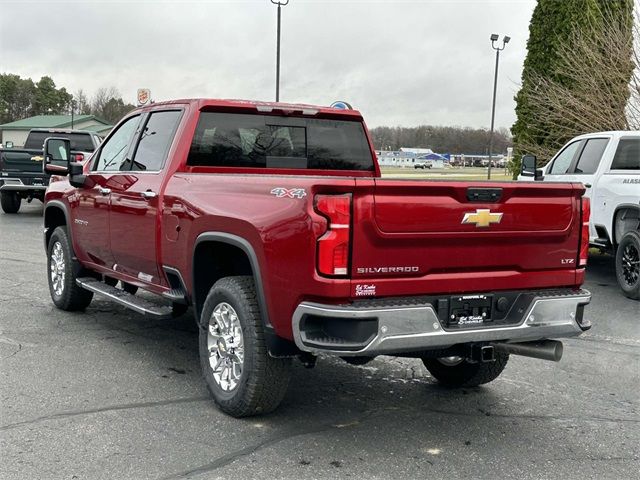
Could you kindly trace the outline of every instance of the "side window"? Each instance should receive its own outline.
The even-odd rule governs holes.
[[[640,170],[640,138],[623,138],[619,141],[612,164],[611,170]]]
[[[595,138],[588,140],[581,154],[575,169],[575,173],[580,174],[591,174],[595,173],[602,158],[605,149],[610,139],[602,138]]]
[[[140,118],[138,115],[129,119],[119,127],[117,131],[103,144],[101,150],[92,170],[97,171],[119,171],[124,162],[129,146],[137,128]]]
[[[129,169],[136,171],[158,171],[162,168],[172,141],[182,113],[181,111],[160,111],[151,114],[142,132],[137,148]]]
[[[567,146],[555,159],[548,173],[552,175],[557,175],[566,174],[579,147],[582,143],[582,141],[575,141]]]

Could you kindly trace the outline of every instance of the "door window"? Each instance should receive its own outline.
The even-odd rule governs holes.
[[[151,114],[142,132],[133,160],[124,169],[130,169],[134,171],[159,171],[163,165],[181,117],[182,111],[165,111],[155,112]]]
[[[575,173],[580,174],[591,174],[595,173],[602,158],[605,149],[609,141],[607,138],[595,138],[588,140],[581,154],[575,169]]]
[[[622,138],[618,144],[611,168],[613,170],[640,170],[640,138]]]
[[[569,169],[577,151],[582,142],[583,141],[575,141],[567,146],[555,159],[552,165],[548,174],[553,175],[559,175],[566,174]]]
[[[119,126],[115,133],[103,144],[93,169],[95,171],[119,171],[124,164],[125,159],[128,152],[131,141],[135,133],[141,116],[136,116],[129,119]]]

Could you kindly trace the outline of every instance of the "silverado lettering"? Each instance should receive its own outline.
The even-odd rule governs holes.
[[[152,318],[170,319],[191,309],[198,327],[200,364],[207,387],[220,410],[238,417],[274,411],[287,390],[294,357],[311,366],[317,354],[335,355],[361,365],[381,354],[418,357],[437,380],[451,386],[474,386],[495,380],[505,368],[510,354],[559,361],[563,345],[554,339],[577,336],[590,327],[582,312],[592,296],[582,286],[588,242],[589,207],[581,184],[399,180],[382,178],[372,143],[361,114],[355,110],[281,103],[195,99],[151,104],[132,111],[116,126],[84,165],[72,161],[69,139],[53,136],[45,141],[43,169],[58,176],[46,191],[44,220],[48,283],[53,303],[62,310],[84,310],[96,294]],[[481,201],[466,194],[487,186],[501,194]]]
[[[415,266],[410,266],[406,267],[357,267],[357,274],[366,274],[389,273],[412,273],[419,272],[419,267]]]

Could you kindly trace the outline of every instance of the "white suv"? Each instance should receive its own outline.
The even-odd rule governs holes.
[[[612,131],[586,134],[573,138],[555,155],[549,163],[535,174],[530,170],[524,170],[517,180],[540,180],[547,181],[580,182],[586,186],[586,196],[591,199],[590,245],[616,253],[616,272],[620,286],[629,298],[640,299],[640,131]]]

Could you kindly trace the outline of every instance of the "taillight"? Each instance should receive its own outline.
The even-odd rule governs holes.
[[[315,210],[328,219],[327,231],[317,240],[317,269],[320,274],[332,276],[348,276],[351,214],[351,195],[346,193],[341,195],[316,195]]]
[[[80,162],[84,160],[84,155],[80,153],[79,154],[75,154],[75,162]]]
[[[589,230],[590,208],[590,200],[586,197],[582,197],[582,220],[581,239],[580,243],[579,266],[582,267],[586,266],[588,257],[589,243]]]

